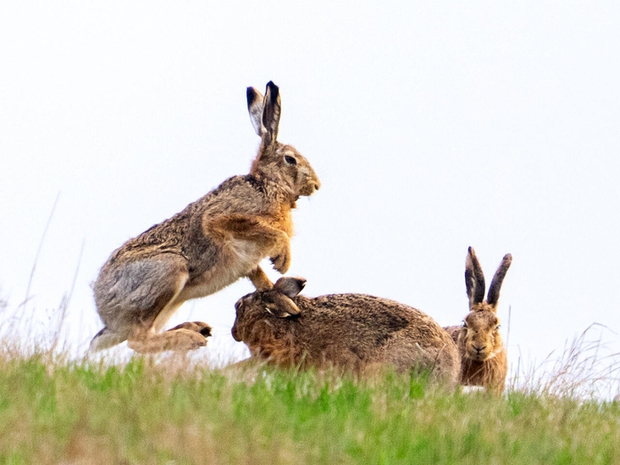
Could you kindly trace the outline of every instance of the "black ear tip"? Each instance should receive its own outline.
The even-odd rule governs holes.
[[[277,100],[279,93],[279,87],[272,82],[274,81],[269,81],[266,87],[269,92],[271,97],[271,101],[274,102]]]
[[[306,286],[307,280],[304,278],[296,278],[298,284],[301,290],[302,289]]]
[[[248,104],[251,104],[255,100],[257,95],[255,89],[252,87],[247,87],[246,94]]]

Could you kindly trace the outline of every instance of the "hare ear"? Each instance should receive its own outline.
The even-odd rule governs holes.
[[[266,91],[264,99],[262,119],[262,124],[266,131],[262,135],[263,141],[266,145],[270,145],[276,141],[278,133],[279,123],[281,112],[281,103],[279,89],[271,80],[266,87]]]
[[[287,318],[297,316],[301,313],[298,307],[292,299],[285,295],[279,294],[277,299],[274,299],[274,303],[269,303],[265,306],[265,310],[277,318]]]
[[[503,281],[512,261],[512,257],[511,254],[506,254],[503,258],[493,278],[488,292],[487,299],[488,302],[491,306],[496,307],[499,299],[500,291]]]
[[[466,262],[465,279],[467,295],[470,302],[470,306],[480,303],[484,300],[485,284],[484,275],[480,264],[472,247],[469,247]]]
[[[298,295],[305,286],[306,282],[306,279],[298,277],[280,277],[274,285],[273,290],[285,295],[291,299]]]
[[[253,87],[248,87],[246,93],[249,115],[253,126],[257,134],[262,137],[265,132],[265,129],[262,124],[262,120],[264,107],[264,98],[262,94]]]

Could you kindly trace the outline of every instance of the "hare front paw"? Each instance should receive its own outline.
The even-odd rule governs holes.
[[[291,260],[290,255],[290,250],[286,250],[273,257],[269,257],[272,263],[275,270],[282,274],[286,273],[290,267]]]

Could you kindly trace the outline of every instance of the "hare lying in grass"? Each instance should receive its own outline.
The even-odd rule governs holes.
[[[257,291],[242,298],[236,304],[236,319],[232,329],[234,340],[242,341],[248,346],[253,357],[281,366],[318,367],[334,367],[361,374],[377,368],[393,366],[398,370],[429,370],[433,379],[442,381],[450,387],[457,385],[460,366],[460,358],[455,344],[446,332],[430,317],[417,309],[389,300],[362,294],[334,294],[311,298],[298,295],[306,283],[303,278],[281,277],[271,290]]]
[[[181,212],[128,241],[113,253],[102,268],[93,288],[98,312],[105,326],[92,340],[91,349],[96,350],[109,347],[127,340],[131,348],[139,352],[156,352],[166,350],[191,350],[206,345],[206,337],[210,335],[210,327],[203,322],[184,323],[166,332],[160,333],[165,324],[184,301],[212,294],[242,277],[249,277],[257,289],[271,288],[272,284],[258,264],[268,256],[278,272],[286,273],[291,261],[290,244],[293,228],[291,212],[300,196],[309,196],[320,187],[320,181],[308,161],[294,147],[276,142],[281,110],[279,88],[269,81],[264,98],[255,88],[247,88],[248,108],[253,125],[262,142],[248,175],[231,177],[200,199],[190,204]]]
[[[487,300],[484,300],[485,282],[483,271],[473,248],[469,247],[466,262],[465,279],[470,311],[466,317],[462,326],[453,326],[444,328],[456,342],[461,358],[461,364],[460,383],[464,385],[481,386],[492,392],[500,393],[504,392],[508,366],[506,348],[503,343],[499,332],[500,322],[496,314],[500,291],[503,281],[512,261],[512,256],[508,254],[504,256],[502,261],[494,276],[488,291]]]

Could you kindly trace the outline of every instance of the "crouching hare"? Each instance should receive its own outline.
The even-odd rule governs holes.
[[[291,259],[290,244],[293,228],[291,212],[300,196],[309,196],[320,187],[320,181],[308,161],[294,147],[277,142],[281,105],[278,87],[269,81],[264,98],[255,88],[247,88],[247,100],[250,117],[261,143],[248,175],[231,177],[200,199],[188,205],[184,210],[125,243],[113,253],[102,268],[93,288],[97,310],[105,326],[91,341],[91,351],[107,348],[127,340],[131,348],[139,352],[157,352],[165,350],[191,350],[206,345],[206,337],[210,335],[210,326],[201,322],[187,322],[161,334],[162,328],[184,301],[212,294],[243,277],[249,277],[257,289],[271,289],[272,284],[258,264],[268,256],[278,272],[285,273],[289,268]]]
[[[460,358],[455,344],[448,334],[430,317],[417,309],[389,300],[362,294],[334,294],[311,298],[299,295],[306,282],[303,278],[281,277],[271,290],[257,291],[242,298],[236,304],[236,319],[232,328],[232,334],[235,340],[245,342],[253,357],[281,366],[315,367],[322,368],[331,366],[356,373],[364,373],[378,368],[391,366],[400,371],[429,369],[433,380],[441,381],[451,388],[457,384],[460,366]]]
[[[469,247],[466,262],[465,280],[470,312],[465,318],[462,326],[453,326],[444,328],[452,337],[456,343],[461,357],[461,370],[459,382],[464,385],[483,386],[488,390],[499,394],[504,392],[508,366],[506,348],[503,343],[499,330],[500,322],[497,316],[497,308],[501,286],[512,261],[512,256],[508,254],[504,256],[501,263],[494,276],[488,291],[487,297],[484,301],[485,285],[485,278],[480,264],[473,248]]]

